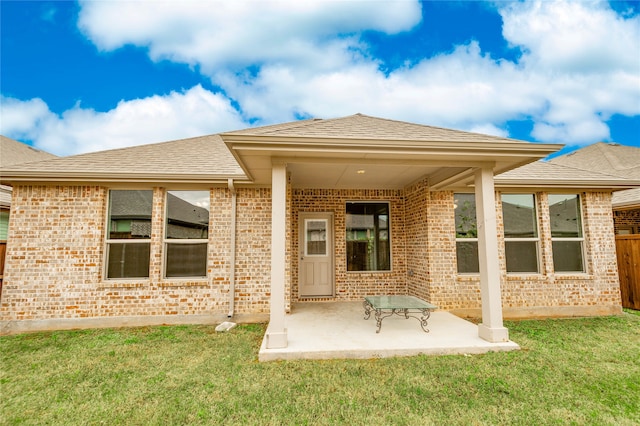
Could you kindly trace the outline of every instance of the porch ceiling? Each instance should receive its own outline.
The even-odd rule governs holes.
[[[399,189],[428,176],[431,189],[443,189],[468,185],[473,182],[473,171],[480,167],[492,167],[496,175],[542,158],[558,149],[558,145],[525,143],[521,142],[505,143],[399,141],[361,140],[333,138],[278,138],[223,134],[223,139],[245,172],[255,184],[267,185],[271,183],[272,164],[286,164],[291,176],[291,183],[294,188],[385,189]]]

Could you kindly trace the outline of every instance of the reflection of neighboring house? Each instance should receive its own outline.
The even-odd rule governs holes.
[[[267,348],[287,346],[285,316],[296,302],[357,301],[368,295],[401,294],[421,297],[442,309],[463,315],[483,316],[477,332],[492,343],[509,339],[502,317],[601,315],[621,312],[611,205],[611,191],[638,187],[640,181],[536,161],[562,148],[556,144],[538,144],[355,114],[330,120],[312,119],[188,139],[73,156],[12,168],[1,180],[14,185],[14,199],[19,203],[8,233],[22,236],[11,248],[0,309],[0,327],[6,333],[26,330],[219,321],[231,316],[237,321],[270,320],[265,342]],[[205,200],[210,215],[190,204],[189,199]]]
[[[111,220],[110,231],[112,238],[124,239],[128,238],[147,237],[151,236],[151,219],[152,213],[151,208],[153,195],[151,191],[120,191],[117,197],[111,198],[110,209]],[[168,214],[167,238],[183,239],[188,238],[206,238],[209,224],[209,211],[204,208],[194,205],[170,193],[168,195],[170,208]]]
[[[3,173],[3,169],[12,166],[53,158],[55,158],[54,155],[41,151],[23,143],[8,138],[0,135],[0,177]],[[0,283],[2,281],[4,262],[4,244],[6,244],[8,230],[12,190],[11,186],[2,184],[0,188]]]

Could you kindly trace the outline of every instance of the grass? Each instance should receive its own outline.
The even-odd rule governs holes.
[[[226,333],[217,333],[209,326],[182,326],[72,331],[0,337],[0,424],[107,424],[111,425],[184,424],[314,424],[480,425],[489,424],[554,424],[633,425],[640,423],[640,314],[628,310],[621,316],[597,318],[508,322],[511,338],[522,346],[520,351],[469,356],[418,357],[358,360],[302,361],[257,363],[257,351],[264,332],[264,325],[244,325]]]

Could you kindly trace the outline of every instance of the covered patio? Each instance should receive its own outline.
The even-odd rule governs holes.
[[[362,359],[392,357],[396,356],[478,354],[490,352],[518,350],[519,346],[511,341],[491,343],[479,337],[477,325],[444,311],[434,311],[428,321],[429,333],[423,332],[417,319],[397,316],[390,317],[383,320],[380,332],[376,334],[376,320],[372,317],[364,321],[364,310],[362,302],[301,302],[293,305],[291,313],[286,315],[285,320],[288,333],[288,346],[281,348],[267,348],[267,335],[263,340],[258,359],[264,361],[307,359],[344,359],[349,358]]]
[[[349,117],[327,120],[310,120],[293,125],[265,127],[221,134],[223,140],[253,184],[271,186],[271,253],[270,320],[261,357],[277,353],[327,351],[333,336],[339,337],[335,351],[338,358],[360,347],[364,358],[380,354],[465,353],[477,342],[486,341],[486,352],[509,342],[508,330],[503,326],[495,199],[494,176],[542,158],[559,149],[562,145],[538,144],[383,119],[358,114]],[[348,197],[339,202],[340,207],[321,205],[326,196],[317,196],[310,205],[293,208],[292,192],[298,190],[341,191],[402,191],[421,182],[425,184],[420,188],[413,216],[399,211],[400,216],[411,216],[411,224],[424,240],[414,246],[421,250],[430,237],[424,228],[435,224],[421,218],[419,210],[428,208],[428,194],[462,189],[475,192],[482,324],[474,325],[443,313],[433,314],[434,331],[437,321],[459,324],[463,332],[448,326],[441,338],[430,333],[419,338],[412,331],[403,338],[405,324],[395,335],[395,347],[385,330],[392,327],[390,319],[379,335],[371,338],[361,330],[341,327],[364,327],[359,308],[334,313],[324,304],[287,313],[287,302],[297,302],[290,289],[301,289],[299,269],[306,255],[305,243],[292,238],[298,226],[292,226],[303,212],[325,213],[327,248],[326,273],[310,277],[314,285],[326,276],[329,290],[310,297],[322,296],[337,301],[336,274],[348,271],[341,284],[351,279],[353,286],[363,286],[345,265],[335,266],[346,258],[342,237],[346,232],[342,216]],[[364,272],[387,272],[386,276],[369,279],[371,286],[378,285],[367,294],[387,295],[401,292],[387,293],[384,283],[389,278],[406,283],[404,294],[429,299],[428,278],[436,266],[427,264],[426,255],[415,255],[405,263],[380,269],[372,268]],[[443,338],[461,338],[467,335],[470,339],[437,347]],[[306,338],[311,345],[308,350],[297,349]],[[343,295],[343,300],[354,300],[362,294]],[[385,200],[385,196],[377,195],[374,200]],[[393,213],[385,212],[393,222]],[[370,197],[364,197],[365,201],[375,201]]]

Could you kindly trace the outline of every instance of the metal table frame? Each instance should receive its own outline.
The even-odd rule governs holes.
[[[365,312],[364,320],[368,320],[373,312],[376,320],[377,328],[376,333],[380,332],[382,320],[394,315],[403,316],[408,319],[410,317],[417,319],[420,323],[420,325],[424,332],[430,332],[427,328],[427,321],[431,315],[431,311],[437,309],[437,306],[431,304],[414,296],[366,296],[363,304]]]

